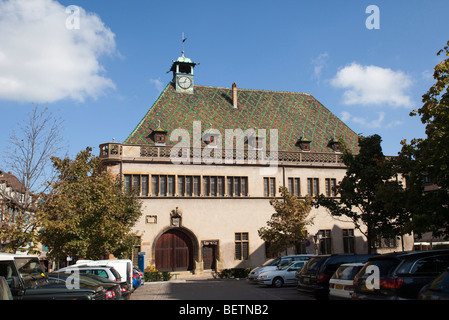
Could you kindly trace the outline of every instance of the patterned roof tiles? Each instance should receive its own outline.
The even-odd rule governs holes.
[[[200,120],[202,131],[212,128],[219,130],[223,136],[226,129],[267,129],[267,138],[270,129],[277,129],[279,133],[279,143],[278,150],[283,151],[301,151],[296,144],[299,138],[303,137],[311,140],[310,151],[315,152],[333,152],[328,144],[331,139],[336,138],[343,140],[354,153],[358,151],[357,134],[353,131],[311,95],[306,93],[301,93],[246,89],[238,89],[238,108],[233,107],[231,88],[212,87],[195,85],[193,94],[177,93],[173,85],[169,83],[154,104],[124,143],[127,144],[154,145],[154,141],[150,138],[151,133],[160,126],[169,133],[178,128],[186,129],[192,136],[193,122]]]

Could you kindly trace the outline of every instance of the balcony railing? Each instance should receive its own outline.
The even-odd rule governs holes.
[[[200,148],[188,148],[184,150],[180,148],[174,149],[170,146],[127,145],[116,143],[105,143],[100,146],[100,158],[105,159],[129,160],[130,158],[142,160],[168,162],[174,160],[185,162],[187,161],[195,163],[199,158],[201,163],[213,160],[221,159],[223,164],[242,164],[240,163],[251,164],[260,163],[264,164],[275,161],[282,163],[317,164],[342,165],[342,153],[322,153],[302,151],[295,152],[289,151],[281,151],[273,152],[261,150],[235,149],[217,149],[208,147]]]

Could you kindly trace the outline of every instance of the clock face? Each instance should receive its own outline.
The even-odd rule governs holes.
[[[178,78],[178,84],[181,88],[186,89],[187,89],[192,86],[192,81],[189,77],[183,76]]]

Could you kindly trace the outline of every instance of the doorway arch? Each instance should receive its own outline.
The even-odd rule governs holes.
[[[198,247],[198,243],[194,234],[188,229],[181,227],[169,228],[160,233],[158,237],[155,239],[154,246],[155,265],[158,270],[165,271],[193,271],[195,268],[195,261],[197,257]]]

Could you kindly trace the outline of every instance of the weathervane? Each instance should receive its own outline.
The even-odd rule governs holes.
[[[182,32],[182,56],[184,56],[184,44],[187,39],[187,38],[184,37],[184,32]]]

